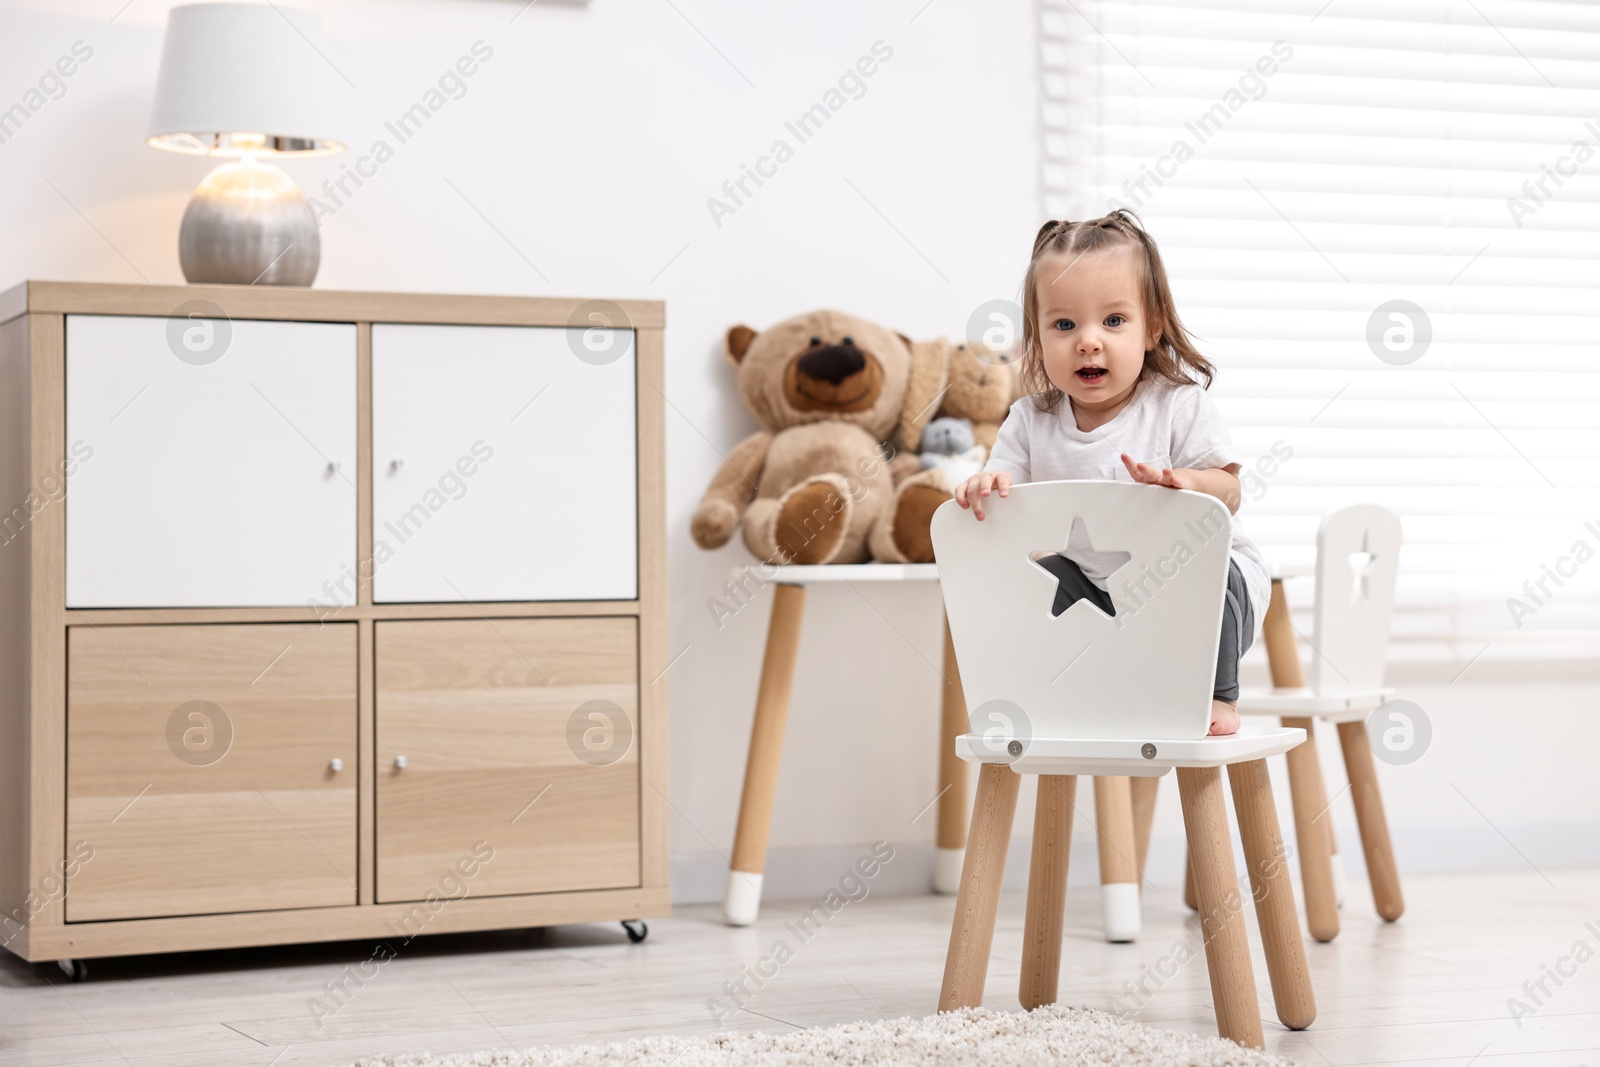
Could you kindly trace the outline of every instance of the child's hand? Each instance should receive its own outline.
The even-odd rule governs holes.
[[[1236,462],[1225,467],[1207,469],[1165,468],[1158,469],[1151,465],[1135,461],[1127,453],[1120,456],[1135,482],[1201,492],[1215,497],[1226,505],[1231,514],[1239,510],[1241,488],[1237,473],[1239,466]]]
[[[1157,485],[1180,489],[1196,490],[1200,489],[1193,472],[1185,469],[1157,468],[1152,465],[1133,460],[1128,454],[1122,453],[1121,458],[1133,479],[1137,482],[1144,484]]]
[[[956,487],[954,498],[960,507],[973,510],[977,519],[981,521],[985,516],[981,498],[988,496],[993,489],[1002,497],[1007,496],[1012,483],[1011,474],[1003,472],[980,472]]]

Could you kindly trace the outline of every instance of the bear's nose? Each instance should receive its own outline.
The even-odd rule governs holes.
[[[824,381],[836,386],[845,379],[865,368],[866,362],[864,355],[851,342],[812,348],[797,361],[800,372],[813,379]]]

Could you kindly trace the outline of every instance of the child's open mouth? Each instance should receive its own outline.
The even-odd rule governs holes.
[[[1094,382],[1103,379],[1108,373],[1107,368],[1101,367],[1084,367],[1075,372],[1079,379],[1088,382]]]

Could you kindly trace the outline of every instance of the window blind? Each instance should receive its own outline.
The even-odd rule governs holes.
[[[1212,392],[1246,456],[1292,455],[1246,483],[1245,526],[1274,562],[1311,564],[1319,518],[1348,503],[1377,502],[1401,514],[1404,537],[1391,657],[1447,664],[1600,656],[1600,63],[1600,6],[1592,3],[1392,0],[1040,2],[1043,206],[1050,218],[1091,218],[1119,205],[1137,209],[1161,247],[1182,317],[1221,372]],[[1296,595],[1297,627],[1309,635],[1310,584]]]

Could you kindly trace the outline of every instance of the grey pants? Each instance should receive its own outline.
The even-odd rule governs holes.
[[[1239,697],[1238,670],[1239,660],[1253,641],[1255,622],[1245,583],[1237,563],[1230,558],[1213,694],[1216,699],[1234,703]],[[1110,595],[1093,584],[1074,562],[1060,555],[1040,557],[1036,562],[1060,580],[1052,607],[1052,616],[1058,616],[1079,599],[1088,599],[1109,616],[1116,616]]]

